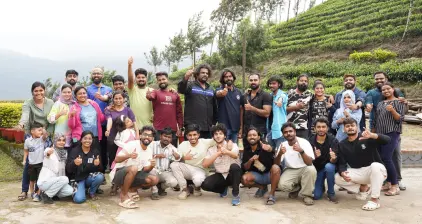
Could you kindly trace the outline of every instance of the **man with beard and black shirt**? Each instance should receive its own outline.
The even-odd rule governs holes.
[[[287,115],[287,120],[295,124],[296,134],[299,137],[306,139],[309,137],[308,122],[309,118],[308,115],[310,107],[310,102],[313,97],[313,93],[308,89],[309,82],[309,78],[307,74],[301,74],[297,79],[297,85],[296,89],[291,89],[288,93]]]
[[[181,102],[180,97],[177,93],[173,91],[169,91],[168,86],[168,74],[165,72],[157,72],[156,75],[157,83],[160,89],[158,90],[147,91],[146,98],[152,102],[154,116],[153,119],[153,125],[157,132],[154,140],[159,140],[161,135],[162,130],[167,127],[171,127],[172,131],[172,144],[177,147],[177,136],[181,136],[181,129],[183,126],[183,115],[182,106]]]
[[[107,94],[111,93],[112,89],[102,83],[103,75],[103,69],[96,66],[91,72],[91,79],[93,83],[87,87],[87,94],[88,98],[96,102],[99,106],[103,114],[105,109],[108,105],[108,99]],[[107,122],[106,121],[102,123],[102,138],[100,142],[101,150],[101,159],[102,164],[108,164],[107,147],[107,138],[105,137],[105,133],[107,129],[106,126]],[[103,173],[106,169],[106,165],[103,166]]]
[[[378,71],[374,73],[375,84],[375,88],[368,91],[365,100],[366,111],[370,113],[369,126],[370,124],[370,130],[374,129],[373,125],[373,121],[375,117],[375,113],[377,105],[381,101],[382,97],[381,88],[387,81],[388,83],[388,78],[385,72],[381,71]],[[401,146],[400,148],[401,141],[400,137],[398,146],[393,153],[393,161],[396,168],[397,174],[397,178],[399,182],[399,187],[402,191],[406,190],[406,187],[401,180],[402,180],[401,171],[402,164],[401,151]],[[400,90],[401,89],[396,88],[395,90],[398,95],[398,100],[407,105],[407,101],[404,95]]]
[[[266,121],[270,115],[272,107],[272,98],[269,93],[266,92],[260,88],[260,74],[250,74],[249,77],[249,84],[250,90],[247,91],[244,96],[243,107],[244,112],[243,121],[243,133],[246,133],[249,128],[253,126],[258,130],[261,135],[261,139],[264,140],[267,134]],[[244,144],[247,144],[247,141],[244,141]]]
[[[339,143],[338,158],[339,171],[335,178],[335,183],[339,186],[344,188],[351,192],[356,193],[356,200],[366,200],[369,194],[371,194],[371,199],[361,208],[364,210],[370,211],[378,209],[380,207],[379,198],[382,185],[387,176],[387,172],[385,166],[383,165],[377,149],[381,145],[388,144],[390,137],[382,134],[370,133],[372,132],[366,130],[361,133],[358,133],[357,122],[351,118],[346,118],[343,123],[344,125],[344,130],[349,137]],[[371,188],[367,185],[370,184]]]
[[[353,111],[354,110],[362,109],[362,117],[359,126],[361,131],[363,131],[366,125],[365,122],[365,114],[363,110],[363,105],[366,95],[366,93],[362,90],[356,87],[356,76],[353,74],[345,74],[343,78],[344,82],[344,88],[346,88],[335,95],[335,102],[334,106],[336,110],[340,108],[341,100],[343,92],[347,90],[352,90],[355,95],[356,100],[354,101],[357,103],[349,105],[349,109]],[[331,116],[334,114],[335,110],[333,110],[332,115],[329,116]]]
[[[178,84],[178,92],[185,95],[184,123],[185,128],[190,124],[198,124],[200,128],[200,135],[204,138],[211,138],[211,126],[217,122],[217,105],[213,87],[207,82],[212,73],[210,65],[204,64],[198,66],[195,70],[188,70],[182,80]],[[193,81],[188,81],[193,74],[196,79]]]
[[[321,199],[325,191],[325,179],[327,179],[327,185],[328,189],[327,193],[329,201],[335,203],[339,203],[335,195],[334,184],[335,186],[335,178],[337,158],[338,144],[336,137],[327,132],[329,131],[329,122],[327,118],[323,117],[320,117],[314,120],[315,124],[314,123],[315,134],[310,137],[309,141],[313,149],[314,149],[315,159],[313,163],[317,171],[317,178],[315,182],[314,197],[315,201]]]
[[[65,79],[66,83],[72,86],[72,89],[73,90],[77,87],[78,77],[78,72],[74,70],[67,70],[65,74]],[[61,92],[62,85],[58,88],[57,88],[53,94],[52,99],[54,102],[58,100],[60,96]],[[72,90],[72,92],[73,98],[75,101],[76,99],[74,95]]]
[[[148,91],[152,91],[152,88],[147,87],[147,72],[145,69],[141,68],[136,69],[134,73],[132,69],[133,59],[131,56],[128,60],[128,92],[131,104],[131,108],[135,115],[136,119],[136,124],[138,128],[140,128],[146,125],[151,125],[152,123],[153,115],[152,104],[146,97]],[[136,85],[134,84],[136,80]]]
[[[238,136],[242,136],[243,114],[243,110],[241,110],[241,106],[243,102],[243,98],[242,94],[240,90],[233,85],[236,79],[235,73],[228,69],[224,69],[221,74],[220,78],[220,82],[221,86],[216,89],[216,94],[218,106],[218,122],[224,124],[227,129],[227,133],[226,138],[231,140],[237,144]]]

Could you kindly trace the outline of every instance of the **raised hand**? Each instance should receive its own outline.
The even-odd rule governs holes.
[[[78,166],[82,164],[82,159],[80,155],[74,160],[75,165]]]
[[[100,159],[98,154],[95,160],[94,159],[94,164],[95,166],[99,166],[100,162]]]
[[[187,80],[192,76],[193,72],[192,68],[191,70],[188,70],[185,74],[185,80]]]
[[[131,56],[128,60],[128,65],[132,65],[133,63],[133,57]]]
[[[303,151],[300,146],[298,142],[296,141],[293,145],[293,150],[298,152],[302,152]]]
[[[315,157],[317,158],[321,156],[321,151],[315,147],[314,148]]]
[[[329,154],[330,152],[330,157],[332,160],[336,160],[337,158],[336,153],[332,151],[331,147],[330,150]]]
[[[272,149],[272,147],[268,144],[261,143],[263,142],[261,140],[260,142],[261,148],[265,151],[270,152]]]
[[[366,129],[365,127],[364,130],[362,133],[362,137],[359,138],[359,140],[363,140],[373,138],[374,134]]]
[[[47,156],[49,156],[54,153],[54,149],[52,148],[50,148],[47,152]]]
[[[244,109],[247,111],[253,110],[252,109],[253,106],[249,103],[249,100],[245,100],[248,102],[244,105]]]

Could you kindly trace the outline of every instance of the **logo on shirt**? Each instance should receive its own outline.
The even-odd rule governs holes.
[[[364,151],[366,149],[366,145],[365,144],[361,144],[361,147]]]
[[[236,98],[238,100],[240,100],[240,95],[237,95]]]
[[[165,96],[165,101],[170,102],[172,102],[172,97],[170,96]]]

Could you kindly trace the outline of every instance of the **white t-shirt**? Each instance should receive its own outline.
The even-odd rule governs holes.
[[[193,155],[193,159],[191,160],[185,160],[184,162],[187,164],[204,169],[202,165],[202,162],[206,155],[209,148],[217,144],[215,142],[213,139],[205,139],[201,138],[199,139],[198,140],[198,144],[194,147],[191,145],[189,141],[185,141],[181,143],[178,147],[179,154],[183,155],[182,156],[186,155],[189,151]]]
[[[44,147],[45,141],[42,137],[38,138],[35,138],[31,137],[27,139],[26,138],[24,145],[24,149],[28,150],[29,154],[28,155],[29,164],[38,164],[43,162],[44,156]]]
[[[282,143],[277,151],[279,152],[280,150],[283,145],[286,149],[286,153],[283,155],[285,163],[285,168],[300,168],[308,166],[304,163],[304,162],[302,157],[300,153],[292,149],[294,148],[288,144],[288,141],[286,141]],[[299,145],[303,149],[305,154],[312,158],[313,161],[315,159],[313,150],[311,144],[305,139],[298,137],[296,137]]]

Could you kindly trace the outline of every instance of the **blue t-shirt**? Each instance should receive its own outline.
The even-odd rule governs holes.
[[[96,92],[98,92],[98,87],[94,84],[93,84],[89,86],[88,85],[87,90],[88,98],[96,102],[99,106],[102,112],[104,113],[104,109],[108,106],[108,101],[106,102],[100,100],[96,98],[95,97]],[[111,92],[112,92],[112,89],[109,87],[105,85],[102,85],[100,88],[100,94],[102,95],[106,95]]]
[[[239,89],[233,87],[233,91],[229,90],[226,96],[221,98],[219,97],[217,98],[218,106],[218,122],[224,124],[229,131],[237,132],[240,128],[240,107],[243,103],[243,96]],[[218,91],[224,89],[220,87],[215,90]]]
[[[80,117],[83,129],[83,131],[90,131],[93,133],[94,137],[98,137],[97,117],[97,113],[94,107],[90,104],[86,105],[79,105],[81,106],[81,110]]]

